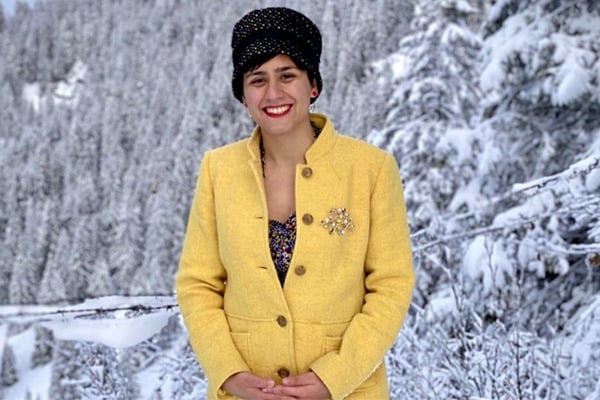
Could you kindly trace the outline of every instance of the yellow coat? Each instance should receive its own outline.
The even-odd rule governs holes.
[[[324,129],[306,153],[307,165],[297,165],[295,189],[296,194],[297,234],[295,248],[284,287],[280,285],[270,253],[268,238],[268,216],[259,151],[259,128],[250,138],[206,153],[201,163],[196,192],[191,209],[176,282],[177,297],[193,348],[208,380],[208,397],[212,399],[232,398],[219,389],[225,380],[235,372],[246,371],[281,382],[281,376],[315,372],[328,388],[334,399],[385,399],[389,397],[383,356],[392,345],[404,320],[411,298],[414,280],[409,235],[400,175],[394,157],[364,142],[338,134],[327,116],[311,113],[311,119]],[[330,233],[321,223],[333,209],[345,208],[355,227],[342,234]]]

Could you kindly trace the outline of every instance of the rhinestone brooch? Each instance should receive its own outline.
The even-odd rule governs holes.
[[[321,225],[331,234],[336,233],[340,236],[344,235],[347,231],[352,230],[355,226],[350,216],[350,215],[345,207],[336,208],[332,207],[329,211],[329,213],[327,217],[321,221]]]

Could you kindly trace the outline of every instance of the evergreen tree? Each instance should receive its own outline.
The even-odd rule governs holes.
[[[37,291],[42,278],[48,253],[48,221],[47,217],[49,209],[47,204],[43,209],[39,210],[32,199],[27,202],[27,214],[24,222],[25,226],[23,239],[19,242],[19,246],[14,261],[13,271],[9,287],[9,294],[10,302],[14,304],[36,304],[37,300]]]
[[[35,327],[35,345],[34,350],[31,357],[31,362],[30,364],[32,368],[45,365],[52,361],[53,355],[53,349],[52,345],[54,341],[54,337],[52,331],[46,328],[42,327]]]
[[[146,248],[146,253],[142,267],[137,272],[132,283],[132,294],[139,294],[153,293],[158,294],[173,294],[173,284],[164,280],[164,275],[171,276],[175,274],[177,266],[169,261],[177,257],[174,250],[179,249],[179,244],[174,240],[180,237],[179,233],[184,229],[184,224],[180,217],[168,211],[171,202],[167,185],[162,185],[150,198],[146,207],[146,219],[148,223],[148,227],[145,232]]]
[[[2,355],[0,374],[0,387],[7,387],[15,384],[19,380],[16,369],[16,363],[14,351],[10,345],[5,345]]]
[[[137,203],[128,195],[122,200],[123,202],[117,210],[114,238],[108,249],[108,264],[114,271],[114,280],[116,288],[121,293],[128,293],[130,285],[132,284],[131,278],[142,264],[144,256],[143,237],[144,231],[141,206]],[[131,188],[136,184],[133,175],[127,174],[124,180],[125,187]]]
[[[428,226],[433,216],[447,209],[457,188],[463,185],[474,167],[472,162],[450,144],[462,140],[471,146],[469,129],[474,125],[480,93],[477,84],[476,70],[480,40],[466,21],[479,10],[466,1],[460,2],[441,0],[416,3],[411,34],[403,39],[395,59],[406,60],[403,74],[394,77],[395,92],[390,100],[385,128],[371,135],[369,140],[392,151],[401,164],[401,170],[405,179],[405,188],[409,210],[413,210],[411,225],[415,231]],[[429,168],[421,168],[424,163]]]
[[[69,300],[66,285],[66,274],[68,270],[64,267],[69,261],[72,250],[72,237],[66,229],[61,229],[58,235],[51,244],[48,259],[40,285],[38,295],[38,301],[42,304],[49,304]]]
[[[51,371],[51,382],[48,395],[50,399],[54,400],[73,399],[81,398],[76,386],[74,383],[80,378],[82,366],[78,359],[78,346],[75,342],[69,341],[58,341],[55,346],[54,355],[54,360]]]
[[[121,351],[98,345],[82,343],[76,346],[77,352],[77,364],[81,366],[77,374],[79,384],[76,389],[78,394],[81,398],[100,398],[131,399],[139,397],[139,388],[133,379],[130,361],[124,357]]]

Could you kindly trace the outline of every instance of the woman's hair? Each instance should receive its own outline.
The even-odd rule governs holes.
[[[294,10],[283,7],[268,8],[253,10],[240,19],[234,26],[231,43],[233,68],[232,87],[234,96],[241,102],[243,93],[243,75],[247,72],[253,70],[279,54],[288,55],[294,62],[298,68],[307,72],[310,82],[316,81],[319,94],[322,89],[322,82],[319,70],[320,57],[322,48],[321,36],[318,27],[304,15]],[[311,98],[311,102],[315,102],[316,98]]]

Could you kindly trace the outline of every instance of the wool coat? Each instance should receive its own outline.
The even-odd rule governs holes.
[[[226,379],[237,372],[246,371],[281,382],[282,377],[313,371],[329,389],[333,399],[385,399],[389,397],[384,359],[385,354],[393,344],[409,307],[414,281],[409,234],[400,174],[395,159],[389,154],[360,140],[340,135],[325,114],[311,114],[311,120],[323,129],[305,155],[306,165],[297,165],[295,183],[297,226],[296,241],[285,283],[282,288],[271,257],[268,236],[268,215],[259,147],[261,129],[257,127],[250,138],[205,153],[202,160],[176,280],[176,291],[181,312],[189,333],[191,344],[208,381],[208,397],[212,399],[233,399],[220,388]]]

